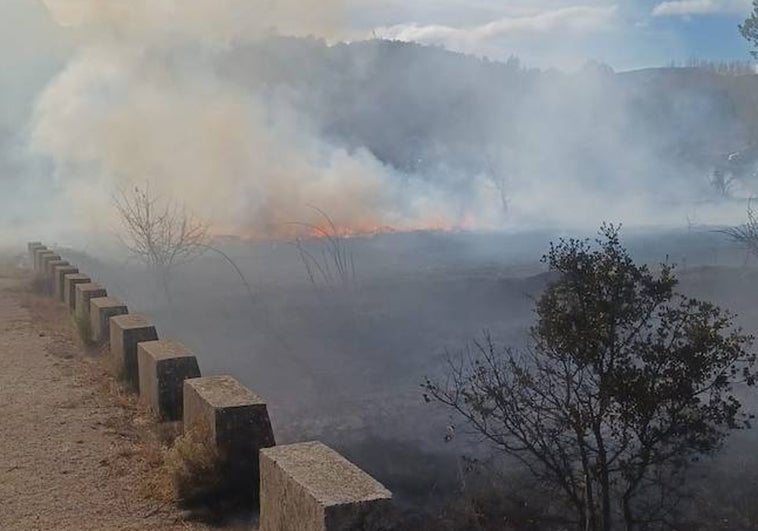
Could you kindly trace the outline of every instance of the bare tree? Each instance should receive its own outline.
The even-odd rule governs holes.
[[[352,286],[356,280],[356,273],[354,255],[348,238],[336,225],[328,214],[316,207],[311,207],[318,213],[324,222],[321,226],[310,223],[296,222],[290,223],[308,229],[313,237],[309,242],[316,243],[318,249],[309,250],[302,238],[297,238],[294,243],[311,282],[316,287],[324,286],[331,290],[342,289]]]
[[[721,168],[715,168],[711,174],[710,179],[710,183],[714,190],[722,197],[727,198],[731,197],[737,179],[733,173],[727,169]]]
[[[118,237],[132,255],[144,263],[155,275],[167,297],[169,296],[169,286],[171,274],[176,267],[191,261],[205,252],[208,248],[209,233],[207,224],[194,217],[184,206],[154,194],[148,184],[143,187],[136,186],[129,190],[118,190],[112,198],[122,225]]]
[[[758,257],[758,219],[752,206],[752,202],[753,198],[749,198],[746,211],[747,217],[746,222],[738,226],[727,228],[719,232],[726,234],[731,241],[745,248],[747,253]]]
[[[510,204],[507,192],[507,179],[504,171],[498,171],[493,163],[492,157],[488,155],[487,158],[487,177],[498,192],[503,212],[508,213]]]

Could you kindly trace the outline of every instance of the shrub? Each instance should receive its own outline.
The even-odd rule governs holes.
[[[204,423],[198,423],[185,430],[185,433],[176,439],[173,446],[168,450],[165,460],[166,471],[171,478],[177,501],[188,507],[204,505],[212,505],[220,499],[225,489],[224,467],[222,458],[213,444],[210,426]]]

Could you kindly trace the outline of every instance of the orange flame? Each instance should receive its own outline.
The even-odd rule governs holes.
[[[236,230],[220,231],[225,236],[218,236],[249,241],[261,241],[307,239],[346,238],[355,238],[368,237],[385,234],[421,232],[427,232],[448,233],[473,231],[479,228],[473,213],[467,212],[461,218],[460,222],[454,225],[445,220],[440,219],[423,222],[403,224],[398,226],[383,225],[369,222],[338,223],[321,220],[317,223],[294,222],[280,225],[270,230],[249,230],[242,231]]]

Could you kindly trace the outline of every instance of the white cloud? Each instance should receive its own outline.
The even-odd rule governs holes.
[[[510,6],[507,13],[474,24],[416,23],[404,23],[376,28],[372,33],[381,38],[443,47],[449,50],[503,60],[513,53],[533,66],[558,66],[566,68],[573,68],[585,62],[590,57],[602,59],[595,54],[597,38],[611,35],[610,29],[618,26],[620,11],[616,4],[589,4],[537,9],[534,5],[529,9],[522,5]]]
[[[747,13],[751,7],[751,0],[672,0],[661,2],[655,6],[652,13],[655,16],[682,16],[701,15],[724,14],[738,14]]]
[[[570,31],[584,33],[595,31],[609,27],[617,11],[617,5],[603,6],[579,5],[547,10],[525,15],[503,17],[485,24],[463,27],[433,24],[424,25],[414,24],[402,24],[375,29],[377,36],[389,39],[439,45],[462,51],[475,51],[485,42],[501,38],[524,36],[560,31]]]

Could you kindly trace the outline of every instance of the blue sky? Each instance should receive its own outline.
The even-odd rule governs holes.
[[[692,58],[719,60],[749,60],[749,47],[738,33],[737,26],[751,11],[751,0],[677,0],[662,2],[658,0],[518,0],[507,1],[487,0],[415,0],[376,2],[365,1],[354,8],[356,25],[373,28],[380,36],[440,45],[457,50],[498,59],[515,53],[536,67],[576,68],[588,60],[604,61],[619,70],[665,65],[671,61],[684,62]]]

